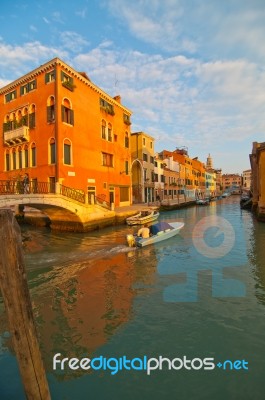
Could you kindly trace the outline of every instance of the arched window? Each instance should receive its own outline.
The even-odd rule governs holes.
[[[16,117],[15,113],[12,113],[10,117],[10,122],[11,130],[12,130],[16,129],[17,125]]]
[[[34,104],[33,103],[30,107],[29,120],[29,128],[32,129],[36,127],[36,108]]]
[[[101,137],[102,139],[106,139],[106,121],[104,120],[102,120],[101,129]]]
[[[69,139],[65,139],[64,142],[64,146],[63,150],[64,156],[64,164],[69,165],[73,164],[72,163],[72,147],[71,143]]]
[[[51,164],[55,164],[56,162],[56,152],[55,139],[53,138],[51,138],[49,142],[49,163]]]
[[[112,140],[112,125],[110,124],[108,124],[108,136],[107,140],[111,142]]]
[[[22,169],[22,150],[21,145],[18,149],[18,159],[19,169]]]
[[[22,114],[21,110],[18,110],[17,115],[17,123],[18,127],[22,126]]]
[[[36,154],[36,147],[35,143],[32,143],[31,148],[31,166],[34,167],[37,165]]]
[[[55,101],[54,96],[50,96],[48,99],[47,104],[47,122],[49,123],[53,123],[55,120]]]
[[[5,169],[6,171],[10,171],[10,155],[9,150],[7,150],[5,156]]]
[[[16,170],[17,166],[16,159],[16,150],[17,149],[13,148],[12,153],[12,160],[13,168],[11,169]]]
[[[29,156],[28,149],[28,145],[25,145],[24,148],[24,167],[27,168],[29,167]]]
[[[74,125],[74,112],[71,108],[71,104],[69,100],[65,98],[63,101],[61,108],[62,117],[62,121],[68,124],[73,125]]]

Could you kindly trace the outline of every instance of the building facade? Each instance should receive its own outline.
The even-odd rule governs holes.
[[[249,170],[244,170],[242,174],[242,191],[249,191],[251,190],[251,186],[252,176],[251,169],[247,169]]]
[[[154,173],[155,163],[154,138],[146,133],[141,131],[142,132],[135,132],[131,133],[131,157],[132,161],[131,165],[132,185],[132,195],[133,203],[147,203],[155,201],[155,171]]]
[[[222,183],[223,191],[228,192],[232,194],[239,194],[241,193],[242,179],[241,175],[237,174],[223,174],[222,177]]]
[[[61,60],[57,57],[0,89],[0,118],[3,127],[2,132],[3,139],[0,145],[0,180],[19,181],[25,172],[29,174],[31,182],[44,182],[50,184],[51,191],[56,183],[85,192],[90,198],[99,197],[118,206],[131,204],[131,178],[129,168],[131,163],[130,136],[131,112],[121,104],[121,100],[119,96],[113,98],[91,82],[86,73],[78,72]]]
[[[265,222],[265,142],[262,143],[254,142],[253,143],[252,153],[250,155],[250,160],[252,175],[252,204],[253,210],[256,214],[258,219]]]

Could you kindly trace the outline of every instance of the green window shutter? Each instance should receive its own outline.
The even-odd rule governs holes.
[[[74,111],[72,110],[70,110],[70,124],[73,125],[74,125]]]
[[[47,122],[50,122],[52,119],[51,106],[47,106]]]
[[[35,113],[31,113],[30,115],[29,113],[29,127],[30,129],[35,128],[36,124],[36,122]]]
[[[64,121],[64,107],[65,106],[61,105],[61,117],[63,123]]]

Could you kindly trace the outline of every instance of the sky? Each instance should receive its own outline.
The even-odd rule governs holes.
[[[197,157],[205,163],[210,152],[215,168],[222,168],[223,173],[239,173],[250,168],[249,155],[252,150],[252,142],[265,142],[265,0],[77,0],[31,0],[1,0],[0,25],[0,88],[55,57],[60,58],[78,71],[84,71],[95,84],[112,96],[121,95],[122,103],[132,111],[131,132],[143,131],[155,138],[155,151],[170,150],[187,146],[189,157]]]

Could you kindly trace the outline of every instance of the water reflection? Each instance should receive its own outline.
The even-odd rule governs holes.
[[[156,259],[153,252],[150,260],[151,248],[137,251],[122,252],[109,256],[56,268],[40,275],[35,279],[31,280],[31,291],[36,319],[41,340],[42,350],[47,370],[51,370],[51,355],[59,352],[68,357],[91,356],[96,349],[105,344],[114,333],[133,317],[133,301],[138,292],[144,287],[152,286],[156,270]],[[66,371],[61,378],[65,379],[69,377]]]
[[[255,293],[258,300],[263,304],[265,304],[265,266],[264,262],[265,258],[265,224],[257,221],[253,218],[251,218],[251,225],[252,227],[249,238],[249,257],[251,264],[254,277],[256,282],[255,289]]]

